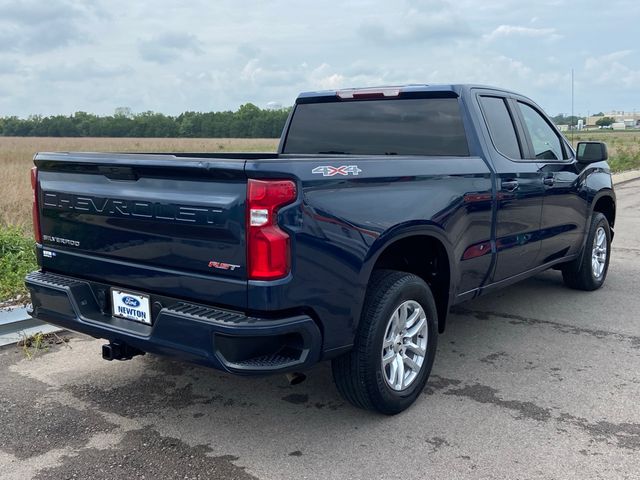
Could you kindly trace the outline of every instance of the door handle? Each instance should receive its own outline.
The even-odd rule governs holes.
[[[516,190],[518,188],[519,184],[517,180],[503,180],[501,183],[501,188],[506,191],[508,192],[512,192]]]
[[[543,184],[547,186],[553,186],[555,182],[555,178],[552,176],[548,177],[544,177],[543,180]]]

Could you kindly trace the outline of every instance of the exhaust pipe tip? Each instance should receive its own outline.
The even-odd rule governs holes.
[[[291,386],[297,385],[301,383],[306,380],[306,375],[302,373],[297,372],[293,372],[291,373],[287,373],[286,376],[287,380]]]

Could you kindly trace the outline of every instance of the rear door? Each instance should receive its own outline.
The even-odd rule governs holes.
[[[545,263],[577,252],[580,247],[586,219],[588,215],[588,204],[585,196],[580,196],[580,169],[566,141],[537,106],[523,99],[519,99],[516,104],[524,129],[524,135],[530,147],[530,160],[536,161],[542,173],[545,193],[543,203],[541,227],[541,248],[538,263]]]
[[[511,99],[496,92],[482,92],[477,96],[484,117],[489,138],[494,148],[489,150],[496,173],[497,181],[496,187],[497,203],[495,242],[497,259],[492,282],[500,281],[536,267],[540,247],[540,226],[544,191],[542,174],[536,162],[527,160],[529,146],[522,137],[518,117],[514,109]]]

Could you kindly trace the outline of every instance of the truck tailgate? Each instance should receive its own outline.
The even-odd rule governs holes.
[[[163,293],[183,290],[185,295],[220,304],[231,304],[238,307],[246,301],[246,265],[245,208],[247,184],[243,159],[217,159],[185,158],[172,155],[130,154],[38,154],[34,162],[38,168],[40,221],[43,238],[43,268],[132,288]],[[229,298],[230,290],[236,294]]]

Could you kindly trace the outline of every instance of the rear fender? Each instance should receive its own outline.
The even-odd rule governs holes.
[[[371,247],[361,269],[359,281],[361,285],[367,285],[377,262],[386,249],[396,242],[403,239],[416,236],[421,236],[430,237],[440,242],[443,246],[446,252],[450,278],[448,292],[448,305],[446,309],[444,318],[439,318],[440,331],[443,331],[449,307],[453,304],[456,292],[456,284],[458,276],[458,270],[454,262],[453,247],[445,235],[441,228],[433,224],[424,222],[413,222],[409,224],[398,225],[384,232],[374,243]],[[359,302],[356,319],[359,322],[364,302],[364,296]]]

